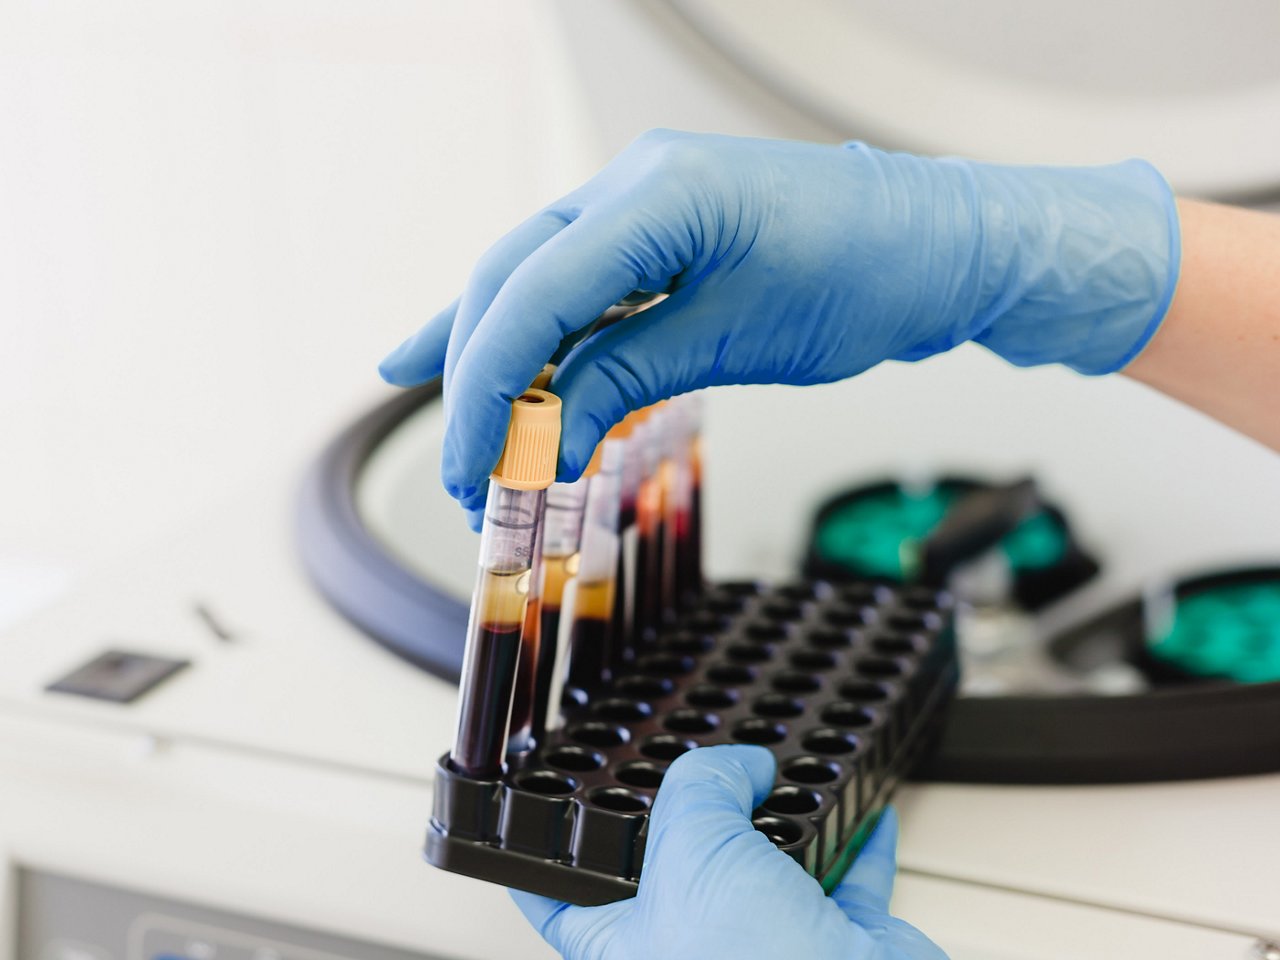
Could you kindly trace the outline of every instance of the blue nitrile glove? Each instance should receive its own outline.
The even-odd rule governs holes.
[[[946,960],[942,951],[917,929],[887,913],[895,871],[896,820],[889,810],[837,889],[827,897],[818,882],[751,825],[750,814],[772,788],[775,763],[767,748],[734,744],[697,749],[677,759],[666,774],[653,810],[639,892],[635,898],[597,907],[577,907],[516,890],[511,893],[520,909],[552,947],[569,960],[718,960],[792,957],[813,960]]]
[[[633,289],[672,290],[668,300],[585,341],[560,368],[551,386],[564,402],[561,479],[577,477],[605,430],[633,408],[703,386],[744,383],[812,384],[850,377],[886,359],[922,359],[973,338],[1017,365],[1062,362],[1084,373],[1101,374],[1121,369],[1151,337],[1167,309],[1177,279],[1180,244],[1173,196],[1161,176],[1144,161],[1074,168],[999,165],[886,153],[859,143],[838,146],[656,131],[639,138],[585,185],[540,212],[497,243],[479,262],[461,298],[383,361],[381,372],[391,383],[410,386],[444,373],[447,423],[443,464],[445,487],[469,509],[482,507],[487,476],[500,455],[511,399],[524,389],[565,338]]]

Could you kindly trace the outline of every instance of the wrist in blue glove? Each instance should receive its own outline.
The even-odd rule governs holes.
[[[1149,341],[1168,307],[1178,274],[1179,236],[1173,196],[1158,172],[1140,160],[1095,168],[1015,167],[885,153],[859,143],[837,146],[655,131],[638,139],[584,186],[543,210],[496,244],[479,262],[460,299],[384,360],[380,371],[389,382],[410,387],[444,373],[447,423],[443,465],[445,487],[471,511],[482,507],[488,474],[499,457],[511,399],[524,389],[565,339],[633,289],[671,290],[665,302],[589,337],[571,353],[551,384],[564,402],[561,479],[577,477],[605,430],[630,410],[702,386],[743,383],[813,384],[852,376],[886,359],[922,359],[973,339],[1016,364],[1063,363],[1090,375],[1119,370]]]
[[[818,882],[751,825],[750,814],[772,788],[775,762],[765,747],[738,745],[701,748],[674,761],[658,793],[651,820],[642,879],[636,898],[598,907],[574,906],[513,890],[515,903],[551,946],[569,960],[623,960],[647,958],[702,960],[794,957],[806,960],[946,960],[942,951],[918,930],[887,913],[895,869],[896,820],[889,810],[839,886],[827,897]]]

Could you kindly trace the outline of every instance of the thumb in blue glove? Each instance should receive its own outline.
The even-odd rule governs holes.
[[[569,960],[691,960],[795,957],[810,960],[865,958],[877,960],[946,960],[941,950],[916,929],[888,914],[895,869],[896,817],[889,811],[837,889],[828,897],[814,878],[751,825],[751,812],[772,789],[775,763],[768,750],[754,745],[702,747],[679,758],[669,768],[654,805],[639,894],[633,899],[596,907],[579,907],[518,891],[511,892],[520,909],[552,947]]]

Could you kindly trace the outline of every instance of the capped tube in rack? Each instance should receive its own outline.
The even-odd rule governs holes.
[[[568,679],[571,686],[593,691],[616,671],[614,612],[619,552],[618,519],[622,465],[626,440],[606,438],[598,447],[588,468],[591,473],[584,514],[577,576],[564,615],[567,629],[561,638],[569,656]],[[552,701],[552,710],[559,703]]]
[[[560,643],[562,613],[564,609],[566,592],[570,591],[579,567],[579,547],[582,534],[583,514],[592,480],[587,471],[579,480],[568,483],[554,483],[547,491],[542,534],[539,634],[533,716],[533,736],[539,739],[558,714],[561,683],[558,674],[566,657]]]
[[[515,698],[517,668],[524,646],[532,646],[523,656],[530,663],[536,662],[536,634],[528,631],[529,600],[537,565],[537,550],[546,490],[554,480],[560,435],[560,399],[544,390],[530,389],[512,402],[512,414],[503,453],[492,473],[481,536],[479,567],[473,594],[460,682],[457,731],[449,762],[460,772],[479,780],[501,775]],[[532,681],[528,697],[532,703]]]

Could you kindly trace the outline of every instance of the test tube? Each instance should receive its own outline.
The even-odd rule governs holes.
[[[585,471],[583,477],[573,483],[554,483],[547,491],[542,533],[539,636],[532,717],[533,737],[538,738],[547,727],[548,718],[558,710],[557,666],[564,658],[559,642],[565,589],[577,572],[584,511],[591,479]]]
[[[663,475],[669,464],[665,457],[666,412],[661,403],[653,406],[637,437],[643,456],[643,474],[636,495],[636,526],[637,536],[635,590],[633,611],[632,642],[637,650],[654,642],[663,621],[664,604],[663,587],[663,563],[665,555],[665,525],[663,515]]]
[[[591,475],[583,519],[578,573],[571,590],[571,603],[566,602],[568,662],[568,681],[570,685],[589,692],[595,690],[616,671],[617,656],[615,649],[618,639],[614,617],[620,539],[618,534],[621,481],[627,441],[611,432],[599,446],[587,471]]]
[[[518,665],[509,726],[507,754],[520,754],[532,749],[536,736],[540,736],[545,716],[539,681],[544,646],[547,638],[543,625],[543,614],[546,608],[545,593],[546,568],[544,545],[549,505],[557,484],[553,483],[547,491],[543,513],[535,543]],[[557,367],[548,362],[533,380],[530,389],[547,390]],[[553,631],[550,642],[554,645],[555,635]]]
[[[682,410],[685,471],[681,496],[684,501],[683,525],[677,529],[677,578],[680,596],[685,603],[701,594],[704,588],[704,579],[702,555],[702,445],[701,434],[704,404],[702,393],[690,393],[679,398]],[[677,524],[682,522],[677,515]]]
[[[537,664],[542,643],[541,617],[544,568],[542,551],[543,525],[545,518],[545,491],[543,491],[543,513],[537,524],[520,640],[515,683],[508,732],[507,755],[530,751],[534,744],[534,715],[536,700]]]
[[[479,568],[472,600],[460,682],[457,730],[450,763],[460,772],[475,779],[500,776],[513,712],[518,662],[524,645],[537,642],[527,629],[529,601],[537,560],[538,532],[542,521],[546,489],[554,481],[560,430],[560,400],[544,390],[529,389],[512,403],[512,414],[503,453],[491,476],[481,536]]]
[[[687,559],[692,491],[688,421],[684,396],[670,400],[664,410],[665,431],[663,456],[661,470],[663,505],[662,613],[664,622],[672,622],[692,598],[686,582],[688,574],[684,567]]]
[[[635,656],[634,622],[637,604],[638,572],[637,568],[638,540],[636,501],[644,470],[645,423],[650,413],[646,408],[629,414],[609,432],[608,439],[621,441],[620,495],[617,530],[619,539],[613,619],[611,661],[615,672]]]

